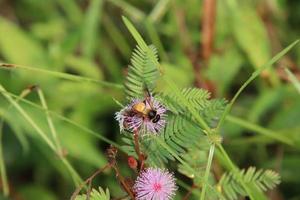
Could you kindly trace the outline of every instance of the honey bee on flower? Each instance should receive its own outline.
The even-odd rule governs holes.
[[[158,101],[153,97],[149,91],[147,91],[145,97],[142,99],[134,99],[126,106],[120,111],[116,113],[116,118],[119,123],[120,130],[127,130],[133,132],[139,130],[140,133],[147,134],[156,134],[160,132],[165,126],[166,122],[166,108]]]

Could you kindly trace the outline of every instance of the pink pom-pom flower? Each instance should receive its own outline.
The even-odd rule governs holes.
[[[143,171],[138,177],[134,184],[133,188],[136,194],[136,199],[139,200],[170,200],[175,196],[175,192],[177,188],[173,174],[167,171],[168,170],[164,170],[157,168],[148,168]]]

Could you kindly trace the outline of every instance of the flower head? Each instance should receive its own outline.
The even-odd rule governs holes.
[[[116,119],[118,120],[121,132],[124,129],[132,132],[138,130],[139,130],[139,133],[147,133],[156,134],[160,132],[164,127],[166,123],[166,109],[161,103],[156,100],[151,95],[145,99],[134,99],[126,106],[120,111],[116,113]]]
[[[172,173],[168,172],[167,170],[163,170],[158,168],[148,168],[140,174],[135,183],[133,187],[135,192],[136,192],[136,199],[139,200],[169,200],[173,198],[177,189],[177,187],[175,183],[175,179]]]

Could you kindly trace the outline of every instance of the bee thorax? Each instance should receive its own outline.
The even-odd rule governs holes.
[[[146,107],[146,106],[143,102],[139,102],[141,103],[138,103],[134,105],[133,104],[133,109],[137,111],[138,112],[144,112],[144,111]]]

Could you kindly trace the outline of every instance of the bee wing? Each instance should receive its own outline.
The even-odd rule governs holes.
[[[147,102],[151,109],[155,109],[153,107],[153,103],[151,97],[152,99],[152,96],[148,88],[145,88],[145,101]]]

